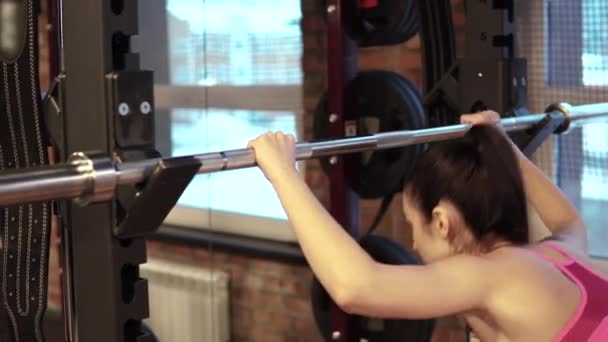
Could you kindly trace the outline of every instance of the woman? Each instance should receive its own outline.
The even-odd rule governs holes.
[[[434,145],[417,160],[414,172],[404,188],[404,214],[412,227],[415,248],[427,266],[396,266],[377,263],[347,234],[318,201],[294,168],[295,137],[279,133],[268,133],[250,142],[258,164],[275,189],[311,268],[336,303],[348,313],[385,318],[422,319],[456,314],[463,315],[481,341],[608,341],[608,279],[592,266],[587,256],[586,230],[579,214],[558,188],[521,153],[496,126],[500,123],[498,113],[489,111],[460,117],[462,122],[473,125],[464,138]],[[532,204],[551,233],[550,242],[528,243],[526,199]]]

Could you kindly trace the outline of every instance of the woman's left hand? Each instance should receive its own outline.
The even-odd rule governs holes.
[[[260,168],[268,180],[273,184],[282,177],[286,175],[290,176],[296,172],[295,165],[295,137],[291,134],[285,134],[279,131],[277,132],[268,132],[249,142],[247,147],[253,149],[257,163]]]

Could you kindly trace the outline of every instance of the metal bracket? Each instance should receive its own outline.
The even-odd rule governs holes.
[[[65,136],[63,122],[63,107],[65,74],[59,74],[51,83],[48,93],[44,94],[42,105],[43,111],[43,116],[47,133],[52,145],[57,151],[56,156],[63,156],[65,151]]]
[[[154,145],[154,116],[153,71],[119,71],[110,73],[107,77],[108,97],[108,108],[113,115],[114,127],[114,133],[117,147],[121,149],[134,148]]]
[[[527,139],[521,142],[518,145],[526,157],[531,157],[532,155],[538,148],[551,134],[555,133],[560,125],[566,121],[566,117],[562,113],[550,112],[541,121],[532,128],[526,131]]]
[[[524,108],[527,104],[527,63],[525,59],[517,58],[500,58],[496,59],[469,57],[462,60],[460,66],[460,97],[461,101],[460,110],[465,113],[491,109],[501,112],[507,111],[513,108]]]
[[[442,77],[440,80],[435,83],[432,89],[425,94],[423,102],[425,106],[433,106],[439,101],[446,104],[451,109],[455,109],[459,108],[459,83],[456,76],[458,72],[459,65],[454,63]]]
[[[127,210],[126,216],[120,224],[115,228],[114,233],[118,238],[131,238],[141,236],[156,231],[174,206],[183,192],[196,174],[202,165],[201,161],[192,157],[180,157],[169,159],[159,162],[155,170],[149,178],[142,190],[137,193],[133,202]]]

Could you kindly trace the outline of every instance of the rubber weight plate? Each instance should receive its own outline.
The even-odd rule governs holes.
[[[349,83],[345,92],[345,110],[355,114],[359,136],[392,131],[422,129],[426,127],[425,120],[420,118],[423,113],[422,100],[415,86],[409,81],[397,74],[386,71],[369,71],[360,73]],[[416,158],[422,150],[421,146],[415,145],[406,147],[379,151],[372,151],[359,154],[358,159],[359,170],[357,179],[347,179],[349,186],[363,198],[381,198],[401,191],[404,179],[411,173]],[[321,97],[316,109],[313,129],[315,140],[324,140],[329,138],[329,123],[328,98],[326,94]],[[322,167],[328,174],[331,167],[328,158],[322,158],[321,163]]]
[[[349,31],[349,35],[362,47],[366,47],[397,44],[407,41],[418,32],[418,15],[415,6],[415,0],[379,0],[377,7],[365,8],[359,8],[357,15],[352,27]]]
[[[432,336],[434,327],[434,320],[401,320],[379,319],[362,316],[354,316],[354,323],[359,334],[356,339],[365,339],[370,342],[390,342],[397,341],[420,342],[429,342]],[[368,235],[360,241],[361,246],[367,251],[374,260],[387,264],[396,265],[413,265],[420,264],[416,257],[397,243],[387,238],[376,235]],[[311,299],[315,321],[322,335],[326,341],[331,341],[331,328],[330,311],[333,301],[315,277],[311,289]]]

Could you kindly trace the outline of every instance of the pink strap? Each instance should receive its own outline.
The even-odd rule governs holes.
[[[561,269],[562,267],[570,264],[575,261],[573,257],[568,253],[564,250],[557,246],[552,243],[544,241],[540,243],[540,244],[556,251],[568,259],[564,261],[559,261],[552,258],[538,251],[531,249],[526,249],[531,253],[556,266]]]
[[[588,342],[603,342],[608,341],[608,317],[605,317],[599,325],[595,330],[589,339]]]
[[[539,244],[545,246],[557,252],[568,259],[564,260],[566,261],[558,261],[551,258],[545,255],[543,255],[544,259],[549,260],[551,260],[553,264],[560,266],[572,264],[572,263],[576,262],[576,259],[567,251],[561,247],[549,241],[544,241]],[[536,252],[539,254],[541,253]]]
[[[568,265],[573,263],[577,263],[577,264],[588,272],[607,282],[608,282],[608,277],[595,271],[584,264],[580,262],[575,258],[571,256],[569,252],[563,248],[551,242],[546,241],[541,243],[542,244],[559,252],[563,255],[569,259],[569,260],[560,263],[556,261],[553,261],[554,264],[558,265]],[[549,258],[545,257],[547,259]]]

